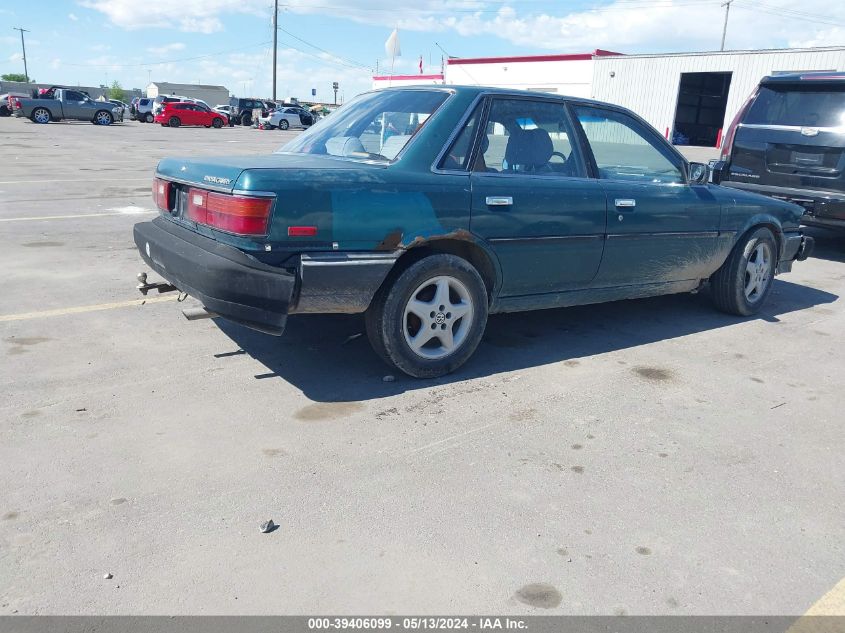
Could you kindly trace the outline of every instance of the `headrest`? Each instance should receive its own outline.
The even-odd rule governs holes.
[[[533,170],[546,165],[551,157],[554,150],[552,141],[548,132],[541,128],[526,130],[520,130],[510,136],[506,147],[505,158],[508,164],[512,168]]]

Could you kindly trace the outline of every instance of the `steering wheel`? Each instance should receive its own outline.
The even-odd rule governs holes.
[[[551,155],[552,156],[556,156],[562,159],[564,163],[569,159],[562,153],[558,151],[553,151]]]

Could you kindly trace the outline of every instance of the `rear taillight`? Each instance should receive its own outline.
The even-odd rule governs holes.
[[[154,202],[159,209],[170,213],[174,207],[173,201],[174,197],[174,190],[173,183],[159,178],[154,178],[152,192]]]
[[[188,201],[187,216],[193,221],[224,231],[241,235],[263,235],[267,233],[273,200],[270,198],[223,194],[192,188],[188,190]]]
[[[737,129],[744,116],[757,96],[756,90],[746,101],[734,117],[724,137],[720,153],[720,161],[728,161],[732,152]]]
[[[11,101],[12,108],[15,109],[20,109],[21,107],[21,103],[19,99],[14,97]]]

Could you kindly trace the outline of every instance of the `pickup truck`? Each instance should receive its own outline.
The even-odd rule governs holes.
[[[12,116],[30,118],[33,122],[43,124],[64,119],[87,121],[100,125],[109,125],[115,121],[123,120],[123,108],[106,101],[95,101],[80,91],[76,90],[58,88],[53,91],[53,98],[49,99],[41,98],[32,99],[15,97],[11,98]]]

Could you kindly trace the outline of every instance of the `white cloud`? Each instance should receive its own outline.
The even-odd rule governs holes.
[[[221,17],[227,14],[242,13],[264,14],[267,10],[264,0],[179,0],[178,9],[174,10],[174,3],[170,0],[145,0],[139,4],[138,0],[80,0],[79,5],[101,12],[115,25],[127,29],[154,28],[175,28],[188,32],[213,33],[223,30],[224,23]]]
[[[20,61],[24,58],[23,57],[21,53],[14,53],[8,57],[8,61],[13,62]]]
[[[73,13],[69,13],[68,16],[68,18],[72,21],[77,21],[80,19]]]
[[[147,48],[147,51],[151,53],[166,54],[186,49],[186,44],[179,42],[174,42],[174,43],[151,47]]]

